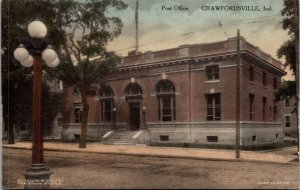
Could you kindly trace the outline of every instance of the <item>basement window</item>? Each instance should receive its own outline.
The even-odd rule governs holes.
[[[207,136],[207,142],[218,142],[218,136]]]
[[[160,135],[160,141],[169,141],[169,136],[165,135]]]

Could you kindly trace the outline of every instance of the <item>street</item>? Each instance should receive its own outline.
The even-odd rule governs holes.
[[[291,164],[227,161],[214,161],[191,159],[168,158],[106,154],[50,151],[44,151],[44,157],[46,164],[54,174],[51,177],[52,188],[87,189],[109,189],[113,188],[140,189],[144,188],[149,189],[174,189],[189,188],[206,189],[210,188],[219,189],[237,188],[260,189],[264,188],[269,189],[299,189],[299,165],[295,163]],[[20,174],[29,167],[31,163],[31,151],[27,150],[3,148],[3,184],[5,189],[23,188],[22,181],[25,178]]]

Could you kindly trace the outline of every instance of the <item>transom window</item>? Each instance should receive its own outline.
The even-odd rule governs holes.
[[[156,91],[157,95],[159,108],[158,111],[159,120],[162,121],[174,121],[175,119],[175,88],[173,84],[170,80],[163,80],[159,82],[156,87]]]
[[[211,66],[206,66],[206,70],[207,80],[218,80],[219,78],[219,65],[213,65]]]
[[[125,92],[126,96],[141,96],[142,94],[142,89],[138,83],[131,83],[126,87]]]
[[[217,94],[206,94],[207,104],[207,120],[210,121],[214,121],[221,120],[221,96],[218,92]]]
[[[100,96],[102,111],[102,121],[105,122],[112,122],[112,118],[113,112],[112,114],[114,102],[113,99],[114,95],[113,91],[110,86],[106,85],[103,85],[100,90]]]

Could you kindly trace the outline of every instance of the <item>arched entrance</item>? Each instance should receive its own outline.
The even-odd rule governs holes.
[[[142,89],[138,83],[131,83],[126,87],[125,92],[125,94],[126,100],[128,104],[129,121],[128,122],[129,130],[136,130],[140,129],[141,119],[141,111],[142,93]]]

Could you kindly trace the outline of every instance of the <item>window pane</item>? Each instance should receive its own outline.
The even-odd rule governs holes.
[[[172,111],[171,109],[164,109],[163,112],[164,117],[165,116],[168,115],[166,116],[171,116],[172,114],[171,110]]]
[[[220,94],[216,94],[215,97],[215,104],[219,106],[220,106]],[[216,107],[217,107],[217,106],[216,105]]]
[[[171,95],[167,96],[160,96],[158,97],[159,105],[159,111],[158,109],[159,115],[159,119],[161,119],[163,121],[171,121],[175,119],[174,99],[175,98]]]
[[[136,83],[133,83],[129,85],[126,89],[126,94],[129,95],[138,95],[142,94],[142,90],[140,86]]]
[[[214,79],[219,79],[219,66],[214,66]]]
[[[207,101],[207,120],[221,120],[221,95],[219,94],[208,94],[206,95]]]
[[[175,92],[175,90],[174,86],[172,82],[168,80],[164,80],[160,81],[157,87],[157,92],[160,93]]]
[[[221,117],[221,113],[220,108],[216,108],[215,111],[215,116],[216,118],[220,118]]]
[[[213,67],[209,66],[207,67],[206,68],[206,72],[208,80],[209,80],[213,79],[213,75],[212,71],[213,73],[212,68]]]
[[[207,115],[209,116],[213,116],[213,108],[208,108],[207,111]]]
[[[163,116],[162,119],[162,121],[172,121],[172,117],[170,116]]]
[[[100,96],[103,97],[113,97],[113,93],[112,89],[108,86],[104,85],[106,86],[101,87],[101,89]]]
[[[214,76],[214,79],[219,79],[219,72],[216,72]]]
[[[163,97],[163,109],[168,109],[166,108],[171,109],[171,97],[169,96],[165,97]]]

